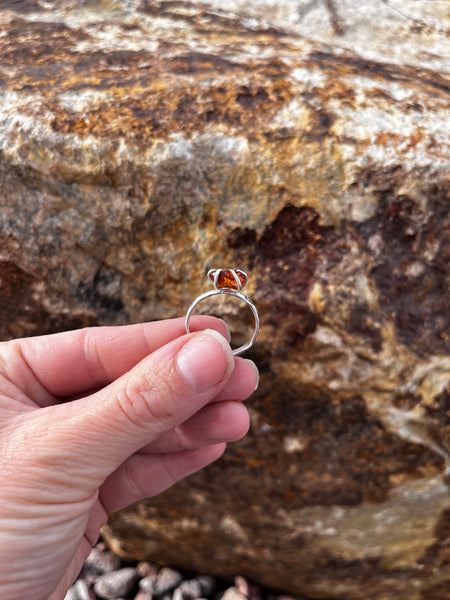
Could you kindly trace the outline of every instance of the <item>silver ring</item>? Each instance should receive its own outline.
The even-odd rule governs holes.
[[[211,296],[223,294],[233,296],[245,302],[251,308],[255,321],[255,328],[251,339],[245,344],[233,350],[233,355],[238,355],[249,349],[256,340],[259,330],[259,316],[256,307],[248,297],[240,292],[247,282],[247,276],[245,272],[239,269],[210,269],[207,275],[209,280],[214,286],[214,290],[205,293],[197,297],[189,307],[186,314],[185,321],[186,332],[190,334],[189,320],[193,311],[198,304]]]

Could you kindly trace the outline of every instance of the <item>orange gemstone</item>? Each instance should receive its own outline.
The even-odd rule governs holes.
[[[225,288],[236,290],[238,290],[246,284],[247,278],[245,273],[238,269],[234,270],[228,269],[221,269],[218,274],[216,286],[218,289]],[[214,283],[215,278],[216,270],[214,270],[209,272],[209,276],[210,280]],[[239,286],[234,275],[235,273],[239,280],[241,285]]]

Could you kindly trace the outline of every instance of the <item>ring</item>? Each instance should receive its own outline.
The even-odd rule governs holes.
[[[255,321],[255,328],[251,339],[245,344],[233,350],[233,355],[238,355],[249,349],[256,340],[259,330],[259,316],[256,307],[248,297],[241,293],[241,289],[246,285],[248,279],[246,273],[239,269],[212,269],[208,271],[207,277],[214,287],[214,290],[205,293],[197,297],[189,307],[186,314],[185,321],[186,332],[190,334],[189,320],[194,309],[199,303],[208,298],[215,295],[222,294],[233,296],[245,302],[251,308]]]

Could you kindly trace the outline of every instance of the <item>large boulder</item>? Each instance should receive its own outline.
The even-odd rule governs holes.
[[[445,71],[446,33],[450,26],[444,2],[386,0],[377,14],[371,2],[359,2],[360,14],[346,2],[230,2],[228,9],[218,2],[49,2],[17,0],[0,5],[0,331],[2,339],[97,324],[117,324],[183,315],[194,297],[208,289],[204,276],[209,267],[240,267],[249,273],[248,291],[261,313],[261,333],[250,354],[261,368],[261,387],[250,402],[253,428],[245,440],[232,446],[220,462],[161,495],[113,516],[103,532],[114,550],[124,556],[151,559],[226,576],[238,573],[290,593],[337,600],[445,600],[450,581],[450,430],[449,189],[446,175],[449,153],[449,78]],[[252,331],[251,314],[232,301],[219,306],[204,304],[204,310],[218,310],[232,325],[234,344],[244,343]]]

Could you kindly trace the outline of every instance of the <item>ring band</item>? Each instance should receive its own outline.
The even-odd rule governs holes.
[[[213,284],[215,289],[198,296],[189,307],[186,314],[185,321],[186,332],[190,334],[189,320],[193,311],[198,304],[206,299],[216,295],[226,295],[233,296],[245,302],[251,308],[255,321],[255,328],[251,338],[247,343],[231,351],[235,355],[239,355],[250,348],[256,340],[259,330],[259,316],[256,308],[252,301],[240,291],[245,285],[247,281],[247,274],[238,269],[211,269],[208,273],[208,278]]]

